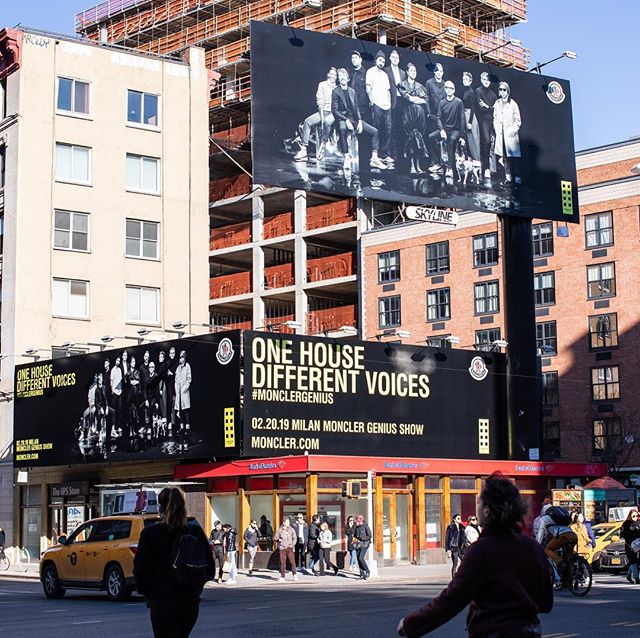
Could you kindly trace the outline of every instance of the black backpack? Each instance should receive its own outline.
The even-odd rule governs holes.
[[[176,537],[173,543],[171,553],[171,571],[174,581],[182,587],[195,589],[202,588],[208,579],[207,560],[207,554],[210,550],[209,545],[199,536],[189,529]]]
[[[569,526],[571,523],[571,515],[569,511],[565,507],[557,506],[551,506],[545,513],[545,515],[550,517],[557,525],[565,526]]]

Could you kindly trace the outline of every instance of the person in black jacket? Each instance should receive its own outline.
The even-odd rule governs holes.
[[[318,540],[320,532],[320,521],[319,517],[316,513],[312,517],[308,532],[307,553],[309,557],[307,563],[307,570],[313,574],[314,566],[319,560],[320,548]]]
[[[640,538],[640,520],[638,511],[634,509],[630,511],[626,519],[622,525],[620,535],[625,540],[625,551],[629,565],[629,570],[626,578],[630,583],[640,584],[638,561],[638,553],[633,551],[631,545],[635,539]]]
[[[452,578],[458,569],[460,559],[464,548],[466,536],[465,535],[465,528],[462,522],[462,517],[457,513],[453,518],[451,524],[447,527],[445,541],[445,549],[448,557],[452,559]]]
[[[447,588],[431,602],[405,616],[399,623],[397,630],[400,636],[416,638],[432,631],[454,617],[468,605],[467,630],[470,637],[513,638],[540,638],[542,632],[538,614],[550,612],[553,606],[553,591],[547,558],[541,546],[521,532],[521,526],[526,507],[516,486],[499,473],[494,473],[486,481],[480,497],[480,520],[483,530],[477,542],[470,546],[459,570]]]
[[[344,535],[347,542],[347,551],[350,557],[349,566],[349,571],[353,572],[357,570],[357,550],[353,544],[353,539],[356,527],[354,516],[348,516],[344,531]]]
[[[223,542],[223,546],[226,557],[230,564],[229,577],[225,584],[235,584],[237,577],[237,562],[236,558],[237,554],[237,540],[238,532],[231,524],[226,523],[221,527],[224,533]]]
[[[210,534],[209,540],[211,546],[214,563],[214,577],[217,569],[217,582],[222,584],[223,568],[225,560],[224,547],[223,549],[224,533],[221,521],[215,520],[213,529]]]
[[[142,530],[134,562],[134,575],[138,592],[146,597],[155,638],[187,638],[197,622],[202,586],[187,586],[179,584],[172,573],[172,555],[175,541],[186,532],[201,540],[206,550],[203,554],[206,558],[207,577],[211,578],[214,570],[213,559],[209,550],[206,536],[201,528],[196,522],[188,523],[184,494],[179,487],[163,488],[157,498],[164,518],[158,523]]]
[[[259,532],[258,525],[256,520],[252,520],[248,528],[244,531],[243,538],[245,544],[245,548],[249,555],[249,564],[248,573],[250,577],[253,572],[253,567],[256,554],[258,549],[259,537]]]
[[[353,545],[357,550],[357,558],[360,569],[360,579],[366,580],[370,577],[370,572],[366,560],[366,555],[372,539],[372,533],[369,527],[365,521],[363,515],[357,515],[355,520],[356,524],[353,540]]]

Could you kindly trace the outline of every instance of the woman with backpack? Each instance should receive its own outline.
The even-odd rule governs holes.
[[[205,583],[212,578],[214,571],[213,557],[205,534],[197,522],[188,522],[184,493],[179,487],[163,488],[157,498],[163,520],[142,530],[134,560],[134,575],[138,592],[146,597],[153,631],[155,638],[187,638],[197,621],[201,594]]]
[[[629,570],[626,578],[631,583],[640,584],[638,561],[638,551],[634,551],[633,545],[636,540],[640,538],[640,517],[638,510],[634,509],[629,512],[626,520],[622,524],[620,535],[625,540],[625,551],[629,564]]]

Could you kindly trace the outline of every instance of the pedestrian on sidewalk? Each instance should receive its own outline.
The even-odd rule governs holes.
[[[447,557],[451,558],[452,562],[452,566],[451,575],[454,576],[458,568],[465,542],[465,529],[462,523],[462,519],[460,514],[455,514],[451,522],[446,531],[445,546]]]
[[[620,535],[625,542],[625,551],[629,565],[629,570],[626,579],[631,583],[640,584],[638,562],[638,552],[634,551],[631,544],[640,537],[640,516],[637,509],[629,510],[627,518],[623,523],[621,528]]]
[[[319,575],[324,577],[324,569],[325,565],[330,569],[334,569],[334,575],[338,575],[338,567],[331,562],[330,555],[333,536],[326,521],[322,521],[320,528],[320,534],[318,540],[320,547]]]
[[[267,551],[272,551],[273,547],[273,528],[271,522],[267,519],[266,515],[262,514],[260,518],[260,535],[262,539],[264,539]]]
[[[210,534],[210,543],[212,551],[215,568],[214,571],[213,579],[215,579],[217,571],[217,582],[222,584],[223,574],[223,568],[225,560],[223,545],[224,534],[221,521],[215,520],[213,529]]]
[[[470,604],[467,619],[468,635],[473,638],[540,638],[542,634],[538,613],[549,613],[553,606],[553,592],[547,559],[542,547],[522,533],[523,517],[526,511],[526,506],[514,484],[497,471],[487,479],[480,496],[480,521],[483,531],[477,542],[470,546],[459,569],[449,585],[435,600],[405,616],[400,622],[397,629],[399,635],[409,638],[423,636],[450,620]]]
[[[206,581],[212,578],[214,571],[213,558],[204,532],[197,522],[188,522],[184,494],[179,487],[162,489],[157,498],[162,517],[161,521],[142,530],[134,560],[134,576],[138,592],[147,598],[154,638],[187,638],[197,621],[201,594]]]
[[[257,521],[252,520],[248,528],[244,531],[243,538],[246,550],[249,555],[249,564],[248,573],[251,577],[253,570],[254,560],[257,552],[259,539],[259,531]]]
[[[357,551],[357,558],[360,571],[360,579],[367,580],[370,575],[370,571],[366,561],[366,555],[371,542],[372,536],[371,530],[365,521],[363,515],[357,515],[355,520],[356,526],[354,533],[353,544]]]
[[[306,571],[306,554],[309,537],[309,526],[304,519],[304,515],[301,513],[297,513],[294,526],[297,536],[297,541],[294,550],[295,560],[297,568],[301,571]]]
[[[229,577],[225,584],[236,584],[237,580],[237,540],[238,532],[231,524],[226,523],[221,527],[224,533],[223,542],[223,546],[226,559],[230,563]]]
[[[307,567],[308,567],[307,571],[312,574],[314,573],[314,566],[319,560],[320,547],[318,542],[318,538],[320,533],[320,519],[318,514],[314,514],[312,517],[308,532],[307,554],[308,556]]]
[[[280,566],[280,572],[281,576],[277,582],[285,582],[286,568],[286,561],[289,560],[294,582],[299,580],[296,570],[294,552],[294,548],[297,542],[297,536],[295,530],[291,527],[289,518],[285,518],[274,537],[279,552]]]
[[[357,571],[357,551],[353,544],[353,539],[356,526],[354,516],[348,516],[344,531],[344,535],[347,542],[347,552],[349,556],[349,571],[353,572]]]
[[[477,541],[482,530],[481,526],[479,525],[478,520],[476,515],[470,515],[467,520],[467,524],[465,528],[465,541],[464,545],[465,549],[469,546]]]

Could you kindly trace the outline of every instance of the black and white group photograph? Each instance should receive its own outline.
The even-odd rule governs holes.
[[[575,183],[570,103],[567,89],[538,75],[364,41],[255,23],[252,50],[252,109],[254,182],[272,185],[394,201],[535,216],[535,210],[556,210],[560,220],[570,218],[572,212],[562,209],[562,182]],[[286,90],[273,91],[278,77],[286,78]]]

